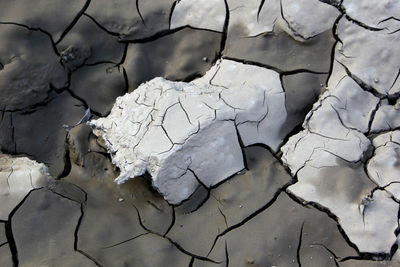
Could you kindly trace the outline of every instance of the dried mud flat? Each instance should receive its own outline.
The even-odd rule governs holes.
[[[0,0],[0,266],[357,266],[400,266],[399,235],[400,171],[400,1],[394,0],[270,0],[128,0],[18,1]]]

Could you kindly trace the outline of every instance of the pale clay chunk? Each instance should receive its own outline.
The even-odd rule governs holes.
[[[382,131],[391,130],[400,127],[400,100],[397,100],[397,103],[394,105],[389,105],[386,101],[382,101],[379,108],[378,109],[375,114],[374,119],[372,123],[371,130],[373,132],[378,132]]]
[[[364,28],[343,18],[339,22],[337,31],[341,43],[338,43],[339,53],[336,53],[336,59],[347,67],[352,74],[356,76],[368,85],[376,90],[380,95],[394,95],[400,91],[400,82],[396,82],[400,67],[400,46],[398,45],[400,36],[400,32],[391,34],[387,29],[380,31],[372,31]]]
[[[290,140],[281,149],[283,153],[282,158],[283,162],[289,166],[293,175],[297,175],[298,182],[289,187],[289,191],[306,201],[312,201],[327,208],[338,217],[339,222],[346,234],[361,252],[380,252],[389,253],[392,245],[397,240],[394,231],[397,226],[397,216],[398,204],[392,200],[389,194],[383,191],[376,191],[371,195],[372,190],[377,186],[367,176],[362,166],[361,160],[366,152],[370,147],[370,141],[363,133],[367,133],[370,119],[379,102],[379,98],[368,92],[362,90],[354,80],[346,74],[345,68],[335,61],[332,75],[329,81],[327,90],[314,105],[303,124],[304,130],[288,139]]]
[[[1,201],[0,210],[0,220],[8,220],[9,214],[32,189],[45,186],[50,178],[47,168],[44,164],[36,162],[25,157],[14,157],[0,153],[0,203]]]
[[[400,131],[396,131],[379,135],[373,139],[373,144],[375,148],[374,156],[368,161],[367,168],[368,173],[371,178],[381,187],[385,187],[387,191],[391,193],[398,199],[400,199]]]
[[[223,59],[207,72],[205,76],[190,83],[168,81],[162,78],[156,78],[140,86],[131,93],[117,99],[110,115],[90,122],[96,135],[102,136],[115,164],[120,168],[121,174],[116,180],[119,184],[147,172],[152,176],[153,185],[170,203],[177,204],[190,196],[200,184],[211,187],[221,182],[233,174],[244,168],[240,141],[246,146],[257,143],[262,143],[269,146],[276,151],[284,138],[280,131],[286,119],[285,98],[278,73],[267,69]]]
[[[400,0],[370,0],[366,1],[352,0],[344,0],[342,4],[345,9],[347,14],[354,19],[356,19],[361,22],[370,27],[378,28],[382,28],[386,27],[391,30],[395,30],[399,28],[400,22],[390,17],[395,17],[399,18],[400,10]]]
[[[212,30],[222,32],[224,26],[226,13],[226,9],[225,5],[224,0],[182,0],[177,2],[172,14],[170,29],[177,28],[188,25],[197,28]]]
[[[299,0],[295,1],[287,0],[282,0],[282,11],[286,21],[291,29],[288,33],[302,39],[308,39],[313,37],[332,28],[333,24],[340,13],[335,7],[324,3],[318,0]]]

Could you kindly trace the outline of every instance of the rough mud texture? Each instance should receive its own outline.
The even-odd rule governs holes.
[[[246,146],[258,143],[268,145],[276,151],[284,136],[280,130],[286,118],[284,95],[280,82],[278,73],[255,66],[246,65],[228,60],[221,60],[205,76],[190,83],[172,82],[157,78],[138,87],[134,92],[116,100],[116,104],[108,117],[90,121],[90,125],[95,128],[94,133],[105,140],[107,148],[112,154],[113,163],[120,167],[121,173],[116,182],[122,183],[129,179],[148,173],[152,176],[152,184],[170,203],[177,204],[188,198],[200,184],[211,187],[244,168],[240,143]],[[242,98],[247,98],[248,102],[243,102]]]
[[[1,203],[0,214],[0,220],[7,220],[14,207],[18,205],[31,190],[45,186],[50,178],[47,167],[43,164],[40,164],[25,157],[20,157],[14,158],[8,155],[0,154],[0,179],[1,183],[0,192],[0,199]]]
[[[330,266],[399,266],[400,142],[400,45],[400,2],[396,0],[267,0],[134,0],[15,1],[3,0],[0,6],[0,266]]]

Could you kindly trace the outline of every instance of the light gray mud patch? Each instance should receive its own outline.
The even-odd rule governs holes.
[[[223,55],[230,58],[257,63],[273,69],[277,69],[283,71],[290,71],[302,69],[310,70],[316,72],[329,72],[331,59],[331,51],[335,41],[334,37],[331,30],[326,31],[308,40],[301,42],[294,39],[288,34],[277,27],[273,32],[264,34],[254,37],[239,37],[243,35],[240,25],[233,25],[228,36],[225,49]]]
[[[169,80],[189,81],[196,77],[202,76],[211,66],[216,56],[219,51],[222,34],[210,31],[202,30],[196,30],[188,28],[184,29],[150,42],[142,43],[133,43],[129,45],[124,65],[129,79],[130,92],[143,82],[150,80],[155,77],[163,77]]]

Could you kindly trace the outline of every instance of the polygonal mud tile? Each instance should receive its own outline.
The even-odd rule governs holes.
[[[92,20],[84,14],[63,40],[63,41],[56,45],[59,51],[60,51],[62,62],[67,67],[72,70],[84,64],[94,64],[98,62],[110,62],[118,63],[122,58],[124,51],[124,44],[118,42],[118,37],[108,33],[101,28]]]
[[[238,266],[244,266],[247,264],[257,266],[298,266],[302,259],[307,258],[307,266],[326,266],[335,265],[334,261],[329,254],[320,254],[314,258],[310,257],[315,254],[308,250],[302,250],[303,245],[308,245],[314,243],[321,243],[334,252],[338,250],[341,255],[355,255],[354,250],[344,242],[343,238],[339,232],[334,221],[325,214],[315,209],[303,207],[290,199],[287,195],[282,193],[276,200],[273,205],[239,227],[232,230],[223,236],[226,239],[229,258],[229,262],[235,263]],[[327,263],[330,265],[318,265],[321,263]]]
[[[220,48],[221,34],[203,30],[197,30],[186,28],[177,32],[146,43],[134,43],[129,45],[124,65],[130,85],[130,90],[135,89],[138,85],[155,77],[161,76],[170,80],[190,80],[198,76],[202,76],[211,66]]]
[[[187,266],[190,261],[190,256],[185,254],[180,251],[171,243],[166,239],[150,233],[148,234],[144,234],[135,238],[120,244],[117,244],[111,247],[104,248],[102,253],[99,257],[99,261],[103,263],[106,266],[162,266],[168,265],[169,266]]]
[[[311,70],[317,72],[328,72],[330,68],[331,56],[331,51],[335,41],[330,29],[306,41],[298,41],[294,39],[287,33],[282,30],[277,26],[273,32],[268,33],[253,37],[243,37],[242,29],[238,28],[231,29],[223,55],[229,58],[236,58],[242,60],[255,62],[266,66],[284,71],[291,71],[301,69]]]
[[[31,192],[28,197],[15,213],[12,218],[12,231],[18,253],[18,259],[21,266],[51,266],[61,264],[66,264],[72,266],[76,264],[88,266],[95,266],[93,262],[83,255],[76,251],[74,234],[81,217],[81,203],[53,192],[48,189],[39,189]]]
[[[161,235],[165,233],[170,226],[173,219],[173,210],[161,197],[154,192],[150,192],[148,183],[139,177],[122,185],[118,185],[113,182],[115,175],[112,170],[108,170],[108,174],[98,175],[93,175],[84,168],[80,168],[73,163],[71,173],[65,180],[77,185],[82,188],[87,192],[87,200],[84,206],[84,216],[78,234],[78,248],[84,251],[103,264],[107,265],[114,260],[113,255],[118,254],[122,265],[125,260],[129,262],[134,261],[131,253],[127,254],[119,249],[120,244],[124,244],[121,248],[132,250],[131,244],[136,246],[134,242],[127,242],[148,232],[139,224],[142,223],[151,230]],[[102,166],[110,159],[105,158],[99,161]],[[149,249],[146,245],[144,249]],[[92,164],[86,161],[86,164]]]
[[[211,196],[218,200],[219,204],[218,208],[226,218],[227,226],[230,227],[242,221],[259,209],[266,205],[283,186],[291,181],[291,177],[276,158],[265,148],[257,146],[244,148],[248,170],[241,174],[237,175],[211,191]]]
[[[67,3],[61,0],[52,1],[46,0],[37,2],[33,2],[28,0],[24,0],[16,2],[14,1],[6,0],[2,2],[2,8],[0,11],[0,22],[11,22],[23,24],[34,29],[39,28],[51,34],[55,42],[58,41],[63,34],[70,26],[81,11],[85,9],[90,1],[79,0],[71,1]]]
[[[385,131],[393,129],[398,128],[400,127],[400,98],[398,98],[396,102],[397,103],[391,104],[386,100],[382,100],[377,111],[376,111],[371,127],[371,132],[374,133],[378,133],[382,131]]]
[[[0,220],[8,220],[9,216],[17,205],[18,205],[31,190],[45,186],[46,186],[50,179],[47,168],[43,165],[36,162],[25,157],[14,157],[0,153],[0,200],[2,204],[0,207]]]
[[[337,27],[337,33],[340,40],[338,47],[339,53],[335,53],[336,60],[345,66],[355,79],[359,80],[366,85],[363,86],[378,96],[390,95],[395,96],[400,92],[400,80],[398,79],[400,66],[399,60],[400,56],[400,50],[398,43],[400,32],[395,32],[391,33],[387,28],[377,31],[371,31],[360,26],[345,18],[341,18]]]
[[[293,37],[305,40],[312,38],[321,33],[331,29],[336,19],[340,14],[339,10],[332,6],[317,0],[302,0],[298,1],[282,0],[281,3],[281,16],[284,20],[288,28],[288,33],[292,35]],[[313,13],[309,11],[313,9]]]
[[[239,224],[258,210],[264,207],[274,196],[284,184],[288,183],[291,179],[277,160],[272,155],[268,150],[260,147],[251,147],[245,149],[249,170],[243,174],[236,175],[216,188],[211,190],[210,197],[199,209],[192,211],[186,210],[184,204],[175,208],[176,214],[175,224],[168,234],[169,237],[193,253],[204,256],[206,255],[211,247],[215,237],[229,227]],[[198,241],[192,243],[193,238]],[[201,229],[198,225],[202,225]]]
[[[68,167],[65,163],[64,157],[66,157],[66,132],[62,125],[73,125],[81,119],[84,114],[85,109],[81,102],[70,96],[67,92],[63,92],[44,106],[40,107],[33,111],[28,113],[18,112],[20,113],[12,113],[12,127],[7,129],[12,136],[11,148],[7,146],[11,144],[2,145],[8,140],[0,140],[1,149],[10,150],[15,153],[31,155],[36,161],[45,163],[49,170],[50,174],[54,177],[58,177],[63,175],[68,171]]]
[[[172,29],[177,28],[188,25],[195,28],[212,30],[222,32],[225,23],[226,15],[226,8],[224,0],[199,0],[195,1],[191,0],[180,0],[182,1],[177,1],[172,12],[171,17],[171,23],[170,28]]]
[[[92,2],[87,11],[87,13],[91,16],[100,24],[109,31],[120,34],[122,39],[138,39],[148,37],[169,28],[169,19],[174,0],[159,1],[149,0],[143,0],[131,1],[127,0],[119,1],[98,0]]]
[[[33,31],[14,25],[0,25],[0,38],[2,41],[0,48],[0,61],[3,67],[0,71],[0,107],[2,111],[16,111],[21,110],[29,112],[35,110],[35,108],[45,105],[56,96],[53,88],[62,88],[66,86],[67,82],[67,73],[59,62],[59,59],[48,37],[41,32]]]
[[[73,73],[71,77],[71,84],[69,87],[77,96],[84,99],[93,112],[99,113],[103,116],[107,115],[110,111],[117,97],[123,95],[128,89],[126,85],[122,68],[118,68],[111,64],[100,64],[95,66],[88,66],[81,68]]]
[[[360,2],[356,0],[344,0],[342,5],[347,15],[369,27],[381,29],[384,28],[388,28],[392,31],[398,29],[400,25],[399,24],[400,4],[398,1],[384,0],[372,0]]]

